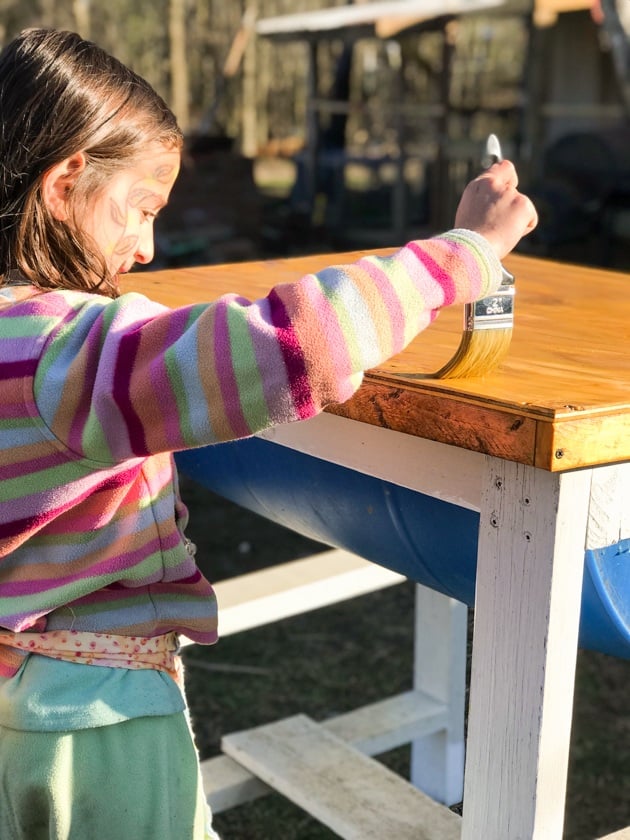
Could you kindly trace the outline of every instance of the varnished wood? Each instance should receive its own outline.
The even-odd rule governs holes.
[[[630,300],[628,275],[512,254],[504,263],[516,278],[515,324],[510,352],[500,367],[485,378],[460,380],[414,380],[414,374],[435,371],[457,350],[462,327],[462,308],[445,309],[434,324],[414,341],[408,349],[368,375],[358,393],[348,403],[328,409],[336,414],[553,471],[630,459]],[[172,307],[215,299],[221,293],[236,292],[252,299],[265,295],[274,284],[293,280],[327,265],[356,260],[363,251],[208,267],[200,267],[131,274],[124,279],[124,290],[137,290]]]

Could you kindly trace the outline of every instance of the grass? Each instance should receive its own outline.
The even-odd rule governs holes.
[[[187,687],[197,741],[203,759],[219,752],[220,735],[302,712],[318,721],[411,687],[413,632],[413,585],[408,583],[224,639],[215,648],[193,647],[186,652]],[[630,824],[630,713],[627,700],[630,681],[630,662],[582,650],[577,660],[576,695],[567,802],[565,840],[591,840]],[[210,579],[218,580],[275,563],[310,554],[322,547],[212,494],[192,482],[183,479],[182,492],[191,512],[189,535],[197,544],[200,565]],[[215,826],[225,840],[328,840],[337,836],[276,794],[215,816]],[[402,775],[408,774],[409,748],[400,748],[380,758]]]

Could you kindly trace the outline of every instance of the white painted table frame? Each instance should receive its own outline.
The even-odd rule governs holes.
[[[562,840],[581,594],[584,549],[607,546],[630,535],[630,523],[623,507],[630,484],[630,466],[625,464],[553,473],[323,413],[310,421],[274,428],[263,435],[267,440],[480,512],[474,633],[467,740],[462,840]],[[450,733],[437,733],[413,745],[413,781],[440,801],[457,802],[463,747],[461,722],[454,720]],[[436,684],[422,686],[439,694],[450,681],[421,663],[439,661],[437,646],[449,640],[417,637],[416,686],[437,679]],[[462,635],[462,612],[453,616],[453,633]],[[461,691],[461,679],[452,675],[452,691]]]

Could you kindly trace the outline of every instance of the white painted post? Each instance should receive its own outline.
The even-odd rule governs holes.
[[[599,466],[593,473],[590,502],[586,549],[600,549],[614,544],[630,537],[630,510],[627,502],[630,497],[630,463]]]
[[[482,494],[470,702],[469,709],[462,840],[561,840],[563,827],[584,550],[592,470],[556,474],[493,458],[487,458]]]
[[[467,606],[419,584],[416,588],[415,648],[414,665],[414,688],[423,692],[446,704],[448,708],[448,727],[412,742],[411,761],[411,782],[437,801],[450,806],[462,800],[464,769],[464,729],[466,673]]]

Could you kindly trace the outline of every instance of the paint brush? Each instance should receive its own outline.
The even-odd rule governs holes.
[[[482,377],[496,368],[506,355],[510,345],[513,325],[514,276],[503,267],[503,277],[499,289],[492,295],[465,306],[463,332],[459,346],[451,360],[434,374],[429,374],[427,378],[463,378]],[[486,142],[482,163],[484,169],[503,159],[499,141],[495,134],[490,134]]]

